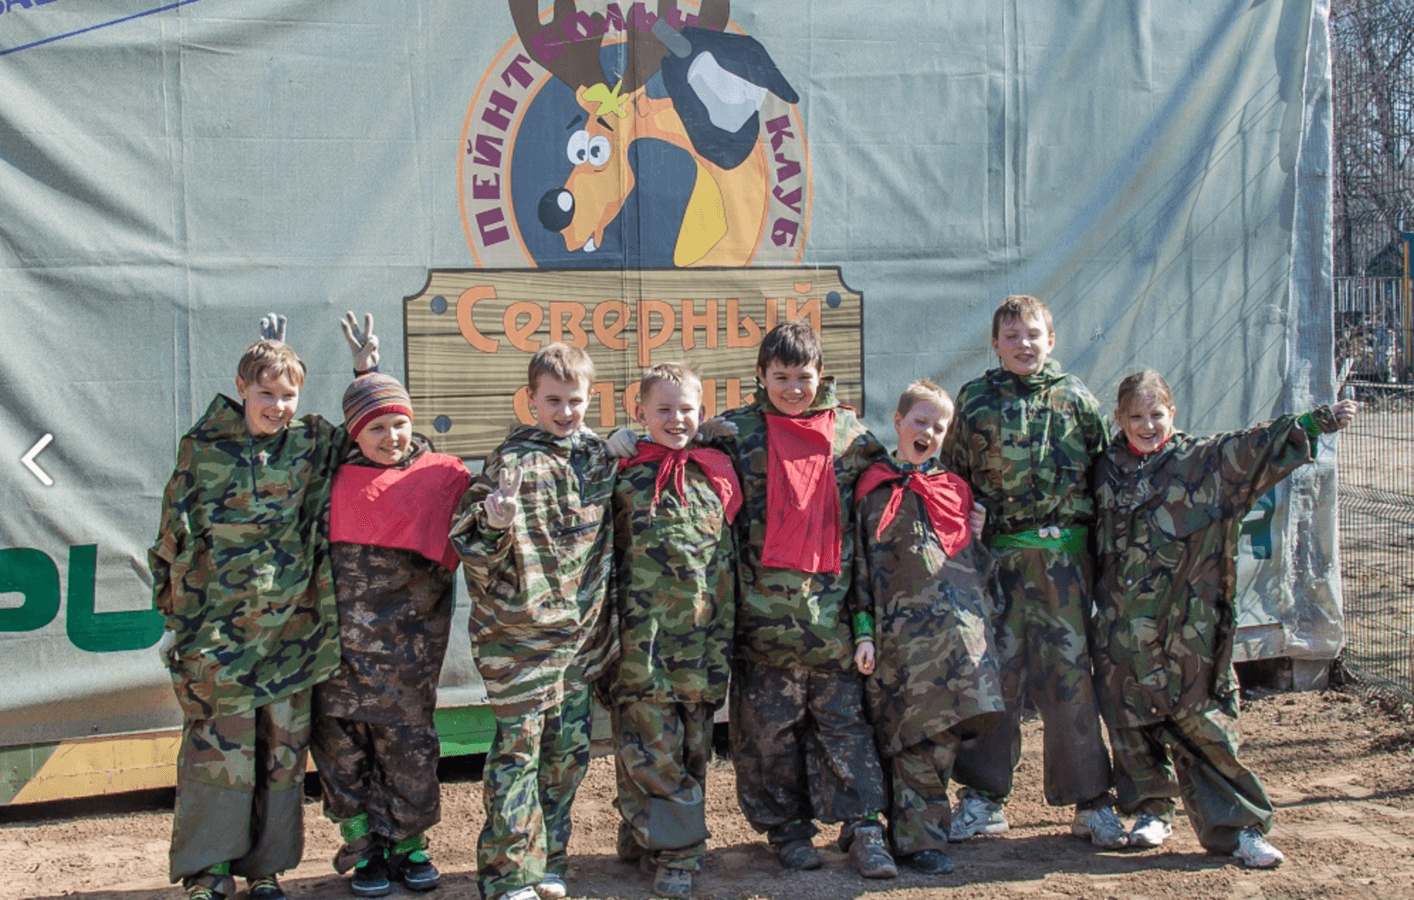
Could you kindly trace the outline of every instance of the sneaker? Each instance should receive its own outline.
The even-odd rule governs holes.
[[[392,887],[384,854],[380,851],[355,865],[350,882],[350,889],[355,896],[364,897],[380,897],[388,894]]]
[[[1085,810],[1077,809],[1075,817],[1071,825],[1071,832],[1076,836],[1089,839],[1094,846],[1101,849],[1118,849],[1127,845],[1127,832],[1123,824],[1110,806],[1099,806]]]
[[[966,794],[961,799],[954,811],[948,837],[950,842],[964,842],[978,835],[998,835],[1006,833],[1009,828],[1001,804],[976,794]]]
[[[1239,848],[1231,855],[1242,861],[1245,866],[1253,868],[1274,868],[1284,861],[1284,854],[1268,842],[1256,827],[1250,827],[1241,831],[1239,838]]]
[[[1134,827],[1129,833],[1127,840],[1127,846],[1134,848],[1150,848],[1159,847],[1167,837],[1173,834],[1171,824],[1157,817],[1147,814],[1141,814],[1137,817]]]
[[[501,895],[495,900],[539,900],[539,895],[534,886],[527,885],[515,889],[507,893]]]
[[[651,896],[668,900],[690,900],[692,894],[693,874],[690,870],[659,865],[656,869]]]
[[[390,865],[399,881],[410,890],[420,892],[432,890],[440,884],[440,873],[432,863],[429,856],[425,850],[415,850],[400,859],[390,860]]]
[[[248,900],[287,900],[286,895],[274,875],[270,875],[247,880],[247,892]]]
[[[862,877],[873,879],[888,879],[898,877],[898,868],[888,850],[882,827],[877,824],[868,824],[855,827],[849,854],[850,865],[857,870]]]
[[[191,886],[186,889],[187,895],[187,900],[222,900],[221,896],[207,886],[197,884]]]
[[[928,849],[913,854],[904,860],[909,867],[925,875],[937,875],[948,874],[954,871],[955,866],[953,860],[941,851],[932,849]]]
[[[560,875],[553,873],[546,873],[540,883],[535,886],[536,895],[543,900],[561,900],[567,896],[568,892],[566,882]]]
[[[779,862],[784,870],[814,870],[822,867],[823,862],[818,852],[811,841],[807,839],[786,841],[778,847]]]

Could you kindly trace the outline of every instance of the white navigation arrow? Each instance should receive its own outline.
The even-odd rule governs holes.
[[[25,454],[21,457],[21,461],[41,483],[47,486],[53,486],[53,481],[34,461],[35,457],[53,440],[53,435],[47,433]]]

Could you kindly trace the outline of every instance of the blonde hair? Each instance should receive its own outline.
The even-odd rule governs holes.
[[[700,376],[687,363],[659,363],[644,371],[639,384],[639,398],[646,397],[651,389],[658,384],[669,383],[684,387],[696,388],[700,396],[702,392],[702,384]]]
[[[582,380],[589,384],[593,383],[595,372],[594,362],[583,349],[567,344],[558,342],[547,345],[535,353],[528,364],[527,382],[532,394],[537,390],[539,378],[547,375],[563,382],[578,381]]]
[[[1013,321],[1023,321],[1032,316],[1039,316],[1050,334],[1054,335],[1053,316],[1048,306],[1038,298],[1030,295],[1012,295],[1005,298],[995,310],[992,325],[992,340],[998,340],[1003,323]]]
[[[275,378],[286,377],[297,387],[302,387],[308,369],[292,348],[282,342],[270,340],[260,340],[246,348],[238,364],[237,375],[246,385],[254,385],[267,376]]]
[[[1127,375],[1121,382],[1117,392],[1116,411],[1118,415],[1123,415],[1130,404],[1143,397],[1150,397],[1171,410],[1174,409],[1170,387],[1161,374],[1151,368]]]
[[[900,396],[896,411],[899,416],[906,415],[914,405],[921,401],[930,401],[935,403],[945,411],[950,420],[954,413],[954,404],[952,399],[946,391],[928,379],[919,379],[907,386]]]

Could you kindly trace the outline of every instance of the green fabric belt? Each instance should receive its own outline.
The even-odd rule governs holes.
[[[995,549],[1050,549],[1083,554],[1087,549],[1087,539],[1088,529],[1084,528],[1061,529],[1059,538],[1043,538],[1036,531],[1032,531],[1010,534],[994,534],[987,541],[988,545]]]

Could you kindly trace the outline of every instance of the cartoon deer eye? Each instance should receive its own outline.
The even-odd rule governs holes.
[[[609,161],[611,146],[609,140],[604,136],[600,135],[592,138],[588,143],[588,160],[595,167],[601,166]]]
[[[572,165],[579,165],[587,161],[590,157],[591,143],[587,131],[581,130],[572,133],[567,141],[566,154]]]

